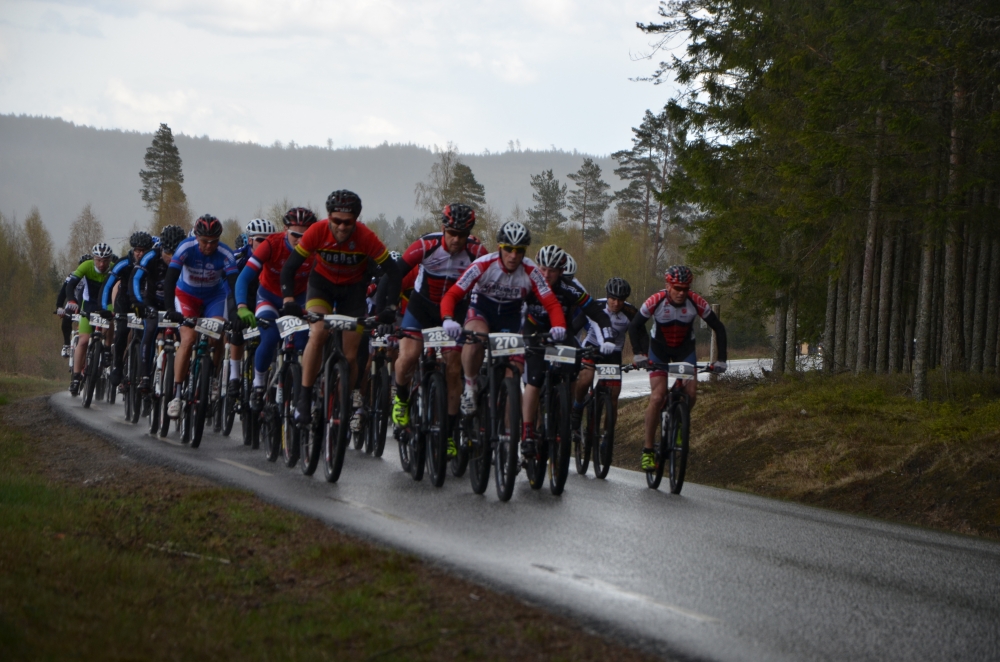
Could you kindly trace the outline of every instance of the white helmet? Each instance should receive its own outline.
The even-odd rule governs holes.
[[[103,242],[95,244],[92,248],[91,253],[95,258],[104,258],[111,257],[113,253],[111,246]]]
[[[563,276],[571,278],[574,277],[577,271],[577,264],[574,258],[570,254],[566,253],[566,262],[565,266],[563,270]]]
[[[497,234],[497,243],[515,246],[525,246],[530,245],[531,239],[529,230],[520,222],[513,221],[509,221],[500,228]]]
[[[563,269],[565,268],[568,255],[565,251],[556,245],[547,245],[540,248],[536,257],[536,262],[539,266],[554,269]]]
[[[250,237],[275,234],[277,231],[274,225],[270,220],[258,218],[250,221],[247,225],[245,229],[246,234]]]

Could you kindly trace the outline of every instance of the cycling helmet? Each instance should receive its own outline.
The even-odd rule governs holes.
[[[669,267],[665,273],[665,282],[670,285],[683,285],[690,286],[693,280],[693,273],[687,266],[675,265]]]
[[[301,207],[297,207],[288,210],[283,219],[284,226],[310,226],[317,221],[315,214],[307,208]]]
[[[195,223],[194,230],[195,236],[213,237],[220,237],[223,231],[222,223],[215,217],[210,214],[206,214],[198,218]]]
[[[336,190],[329,195],[326,202],[326,208],[328,213],[348,213],[356,217],[360,215],[362,208],[361,198],[354,192],[347,190]]]
[[[568,278],[573,278],[577,271],[577,264],[575,260],[571,255],[567,253],[566,256],[566,264],[563,270],[563,277]]]
[[[154,248],[159,247],[160,245],[160,241],[161,241],[159,236],[153,236],[152,239],[152,244]]]
[[[90,254],[83,254],[79,259],[78,265],[79,264],[81,264],[89,260],[93,260],[93,256]]]
[[[460,232],[469,232],[475,224],[476,218],[475,212],[470,206],[458,203],[454,203],[444,207],[442,214],[442,222],[445,227]]]
[[[246,233],[241,233],[236,237],[235,244],[235,248],[238,249],[242,248],[248,244],[248,237]]]
[[[148,233],[144,231],[137,231],[132,234],[129,241],[131,248],[139,248],[144,250],[148,250],[152,248],[154,244],[153,237]]]
[[[547,245],[540,248],[536,256],[536,262],[539,266],[554,269],[565,269],[567,254],[563,249],[555,245]]]
[[[526,246],[530,245],[531,239],[529,230],[521,223],[516,221],[509,221],[500,228],[497,234],[497,243],[500,244],[516,246]]]
[[[113,254],[113,249],[107,243],[101,242],[94,245],[91,252],[94,258],[110,258]]]
[[[268,235],[276,233],[277,231],[274,225],[270,220],[260,218],[249,221],[245,229],[248,237],[253,237],[263,235]]]
[[[606,283],[606,292],[607,296],[623,300],[628,298],[631,293],[631,289],[630,285],[625,279],[618,277],[613,277]]]
[[[181,227],[174,225],[168,225],[161,230],[160,239],[160,244],[161,250],[171,254],[175,252],[180,243],[186,238],[186,233]]]
[[[113,253],[110,257],[110,260],[111,264],[116,264],[120,259],[118,255]]]

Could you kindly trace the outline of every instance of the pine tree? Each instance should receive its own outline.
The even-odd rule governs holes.
[[[164,225],[177,224],[185,227],[190,225],[190,214],[182,185],[184,180],[181,159],[173,138],[172,132],[167,124],[161,123],[153,138],[152,144],[147,150],[144,158],[145,168],[139,173],[142,184],[140,192],[143,201],[153,214],[152,230],[156,234]]]
[[[531,186],[534,190],[532,197],[536,205],[526,210],[529,220],[529,226],[531,230],[543,235],[547,232],[558,227],[567,220],[561,211],[566,208],[566,194],[567,188],[566,184],[561,185],[558,179],[554,178],[553,171],[549,169],[537,175],[530,175]]]
[[[581,224],[582,235],[585,241],[595,241],[604,233],[603,226],[604,215],[611,203],[611,197],[608,193],[610,186],[601,177],[601,168],[591,158],[587,157],[578,171],[566,176],[575,182],[577,188],[568,194],[568,206],[571,211],[570,220]]]
[[[459,203],[469,205],[478,211],[486,205],[484,186],[476,180],[475,176],[470,167],[458,160],[453,164],[451,181],[448,187],[442,191],[442,197],[446,204]]]

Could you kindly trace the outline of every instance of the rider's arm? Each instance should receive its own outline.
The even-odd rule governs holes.
[[[703,318],[708,326],[716,333],[716,342],[718,350],[718,360],[722,362],[727,362],[727,339],[726,330],[724,325],[714,311],[711,311]]]
[[[160,259],[155,250],[151,251],[140,260],[133,270],[131,277],[131,292],[138,306],[146,306],[142,282],[143,276],[146,276],[146,268],[151,259]]]
[[[252,258],[246,265],[240,273],[235,285],[235,295],[237,306],[242,305],[247,306],[248,292],[251,285],[258,280],[259,274],[259,268]]]
[[[106,281],[102,289],[101,300],[101,309],[112,310],[112,305],[111,298],[113,289],[120,276],[120,272],[124,270],[128,264],[128,259],[122,259],[112,268]]]
[[[384,273],[382,280],[386,281],[383,290],[383,301],[381,305],[378,302],[378,293],[376,299],[376,312],[379,313],[386,307],[390,307],[395,310],[399,297],[403,273],[400,269],[396,261],[392,260],[386,251],[379,262],[376,258],[376,262],[381,267]]]
[[[67,280],[64,288],[65,294],[66,301],[76,301],[77,299],[76,290],[77,286],[83,278],[84,274],[82,266],[72,273]]]
[[[68,276],[64,282],[64,286],[59,289],[57,297],[56,309],[63,308],[67,298],[66,293],[65,285],[70,281]]]
[[[281,272],[280,280],[281,284],[281,292],[284,298],[294,298],[295,294],[295,274],[311,253],[301,249],[301,243],[294,249],[286,260]]]
[[[564,330],[567,326],[565,316],[559,301],[546,282],[538,269],[533,269],[529,274],[529,279],[533,292],[548,313],[551,327],[562,327]]]
[[[476,260],[469,265],[463,274],[454,285],[445,292],[442,298],[440,308],[442,319],[449,319],[453,318],[455,308],[459,301],[461,301],[472,288],[484,272],[480,261]]]
[[[590,298],[586,305],[583,307],[583,311],[587,318],[598,325],[599,331],[598,337],[606,341],[611,341],[615,335],[609,318],[605,312],[602,305],[596,299]]]
[[[634,354],[648,355],[649,343],[649,337],[646,331],[646,324],[650,318],[645,316],[641,311],[637,311],[628,326],[628,331]]]
[[[164,300],[165,310],[170,311],[176,310],[174,302],[175,296],[175,289],[181,273],[181,269],[172,265],[168,267],[164,281]]]

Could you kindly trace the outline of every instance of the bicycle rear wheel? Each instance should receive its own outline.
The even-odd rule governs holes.
[[[348,365],[345,359],[328,362],[324,391],[324,407],[322,411],[314,413],[314,418],[320,415],[325,423],[325,435],[322,434],[323,426],[313,426],[313,432],[318,434],[318,438],[324,440],[324,471],[327,482],[337,482],[342,471],[348,441],[349,423],[351,415],[350,376]]]
[[[210,356],[203,356],[200,361],[195,402],[191,406],[193,410],[193,428],[191,436],[191,448],[198,448],[202,439],[208,413],[210,409],[213,374],[213,363]]]
[[[613,455],[615,422],[614,417],[613,401],[611,395],[601,390],[597,395],[596,405],[594,409],[594,433],[593,453],[594,473],[596,478],[605,479],[611,466]]]
[[[663,475],[670,422],[672,416],[666,415],[669,410],[661,411],[661,432],[659,441],[654,444],[654,468],[646,471],[647,483],[648,487],[652,489],[658,489]]]
[[[282,451],[286,467],[293,468],[298,462],[303,441],[309,437],[311,430],[303,430],[295,423],[294,416],[295,405],[294,390],[290,381],[286,378],[288,374],[287,370],[279,378],[276,389],[281,389],[280,393],[276,390],[274,395],[276,400],[281,402],[277,404],[278,418],[274,423],[273,433],[279,437],[278,442]],[[322,389],[325,379],[316,385],[315,389]],[[315,443],[320,443],[322,438],[317,438]]]
[[[427,467],[431,483],[435,487],[441,487],[445,480],[448,462],[447,443],[450,432],[448,424],[447,401],[447,394],[444,376],[439,372],[432,372],[428,381],[427,388],[428,397],[427,418],[425,427],[427,443]]]
[[[669,432],[666,447],[666,459],[669,469],[669,479],[670,489],[673,494],[680,494],[683,485],[690,443],[689,426],[689,412],[687,406],[684,402],[679,402],[674,410],[674,414],[671,418]]]
[[[391,380],[388,368],[384,364],[373,379],[373,386],[377,386],[373,400],[373,405],[369,427],[373,446],[371,451],[374,457],[381,457],[384,451],[385,443],[389,425]]]
[[[88,409],[92,402],[96,385],[100,361],[100,352],[99,343],[92,337],[86,353],[86,364],[84,376],[83,391],[83,406]]]
[[[173,352],[166,352],[164,359],[160,376],[160,394],[159,398],[160,414],[160,425],[159,436],[164,439],[168,434],[172,420],[168,417],[168,409],[169,403],[174,396],[174,356]]]
[[[517,473],[519,468],[519,450],[521,419],[521,397],[519,380],[512,377],[502,379],[498,387],[497,409],[498,419],[496,426],[498,441],[496,453],[494,458],[496,489],[498,498],[502,501],[507,501],[511,498]]]
[[[130,419],[134,424],[138,422],[141,414],[142,404],[142,397],[139,389],[140,375],[140,353],[141,349],[138,341],[134,339],[130,350],[127,355],[128,359],[127,371],[128,379],[128,390],[126,396],[127,399],[126,408],[131,407],[131,415]]]
[[[578,474],[585,475],[589,467],[591,453],[594,442],[596,425],[595,424],[595,393],[591,391],[583,409],[579,431],[572,431],[576,470]],[[598,469],[595,464],[595,471]]]
[[[540,404],[536,421],[536,456],[526,458],[526,472],[530,487],[536,490],[541,488],[545,483],[546,472],[548,467],[549,449],[549,441],[555,436],[552,430],[555,424],[552,411],[552,390],[546,382],[540,395]]]
[[[555,439],[551,446],[550,473],[550,490],[553,495],[559,495],[563,492],[568,475],[570,459],[572,453],[571,418],[572,399],[569,381],[563,381],[555,387],[556,404],[555,411]]]
[[[475,494],[483,494],[487,488],[492,467],[492,447],[490,439],[489,402],[487,389],[481,388],[476,413],[464,420],[463,424],[468,441],[469,469],[470,481],[472,489]]]
[[[425,435],[419,424],[419,409],[417,405],[419,397],[419,391],[412,391],[410,398],[410,425],[407,430],[409,465],[409,472],[415,481],[421,481],[424,475],[426,452],[426,446]]]

